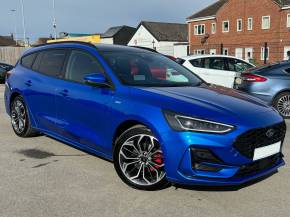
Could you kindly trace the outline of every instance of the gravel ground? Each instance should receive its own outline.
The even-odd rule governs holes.
[[[3,99],[4,85],[0,85],[0,178],[0,217],[54,217],[58,216],[79,217],[99,216],[103,217],[126,216],[139,217],[144,216],[161,217],[166,216],[183,217],[188,216],[193,217],[230,216],[237,217],[241,216],[262,217],[283,217],[290,216],[290,168],[288,164],[279,170],[279,172],[265,179],[237,188],[200,188],[170,187],[161,191],[153,192],[144,192],[132,189],[123,184],[117,176],[111,163],[71,147],[60,142],[45,136],[26,139],[18,138],[12,131],[8,117],[5,113]],[[284,146],[285,161],[290,162],[290,136],[289,131]]]

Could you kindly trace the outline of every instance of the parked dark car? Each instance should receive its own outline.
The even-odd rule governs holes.
[[[13,66],[9,65],[10,64],[0,63],[0,83],[3,83],[5,81],[5,77],[6,73],[7,72],[13,69]]]
[[[269,105],[274,106],[284,118],[290,118],[290,62],[289,61],[277,63],[270,65],[257,68],[242,74],[241,81],[236,82],[240,84],[236,84],[237,89],[241,90],[257,97],[265,101]]]

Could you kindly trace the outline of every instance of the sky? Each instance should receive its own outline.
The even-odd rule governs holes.
[[[175,22],[182,23],[186,23],[186,18],[195,12],[216,1],[217,0],[128,0],[55,0],[55,12],[58,32],[83,33],[104,33],[109,27],[121,25],[127,25],[135,27],[142,21]],[[53,0],[23,0],[24,4],[25,25],[27,34],[31,41],[35,41],[39,37],[49,37],[53,32],[53,13],[52,4]],[[16,25],[17,38],[23,38],[23,34],[21,8],[21,0],[0,0],[0,35],[9,35],[15,32]],[[17,11],[14,12],[10,11],[13,9]]]

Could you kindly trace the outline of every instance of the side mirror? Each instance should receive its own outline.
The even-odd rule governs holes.
[[[105,76],[101,73],[95,73],[93,74],[89,74],[84,77],[84,79],[85,83],[86,83],[93,86],[102,87],[111,87],[111,86],[108,82]]]

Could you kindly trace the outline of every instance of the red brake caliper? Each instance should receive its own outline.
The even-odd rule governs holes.
[[[157,168],[157,170],[161,168],[161,166],[157,166],[160,165],[164,164],[163,163],[163,155],[160,153],[156,153],[156,154],[152,156],[152,162],[153,162],[155,163],[159,165],[153,165],[152,165],[156,170]],[[154,170],[151,166],[150,169],[151,171],[155,171]]]

